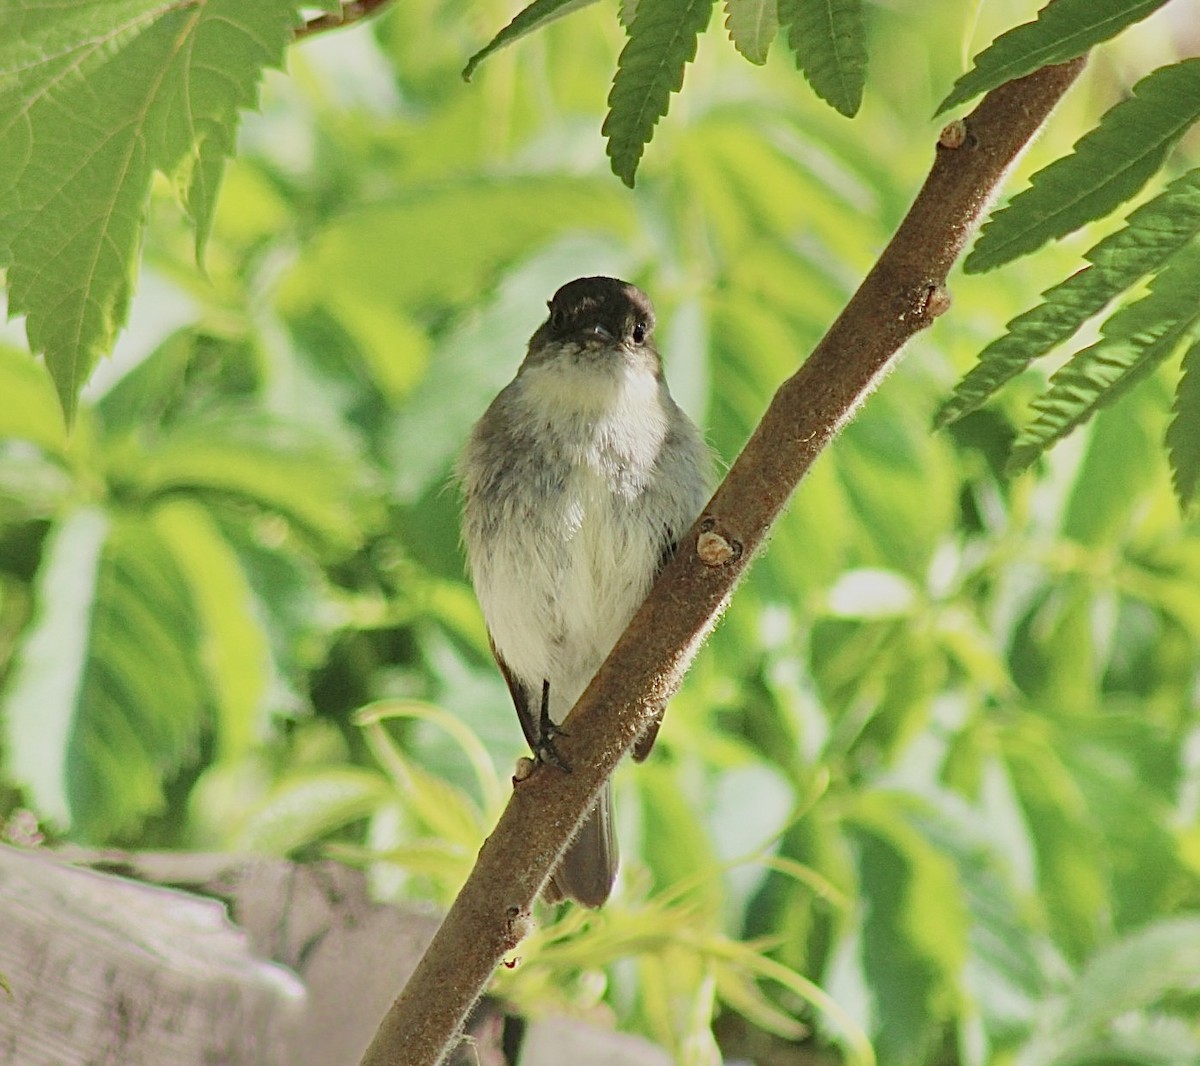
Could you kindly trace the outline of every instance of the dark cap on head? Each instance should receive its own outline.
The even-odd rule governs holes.
[[[613,278],[597,276],[580,278],[563,285],[549,302],[550,318],[538,333],[548,332],[548,339],[561,340],[571,337],[593,340],[640,345],[648,341],[655,323],[653,308],[647,295],[632,284]]]

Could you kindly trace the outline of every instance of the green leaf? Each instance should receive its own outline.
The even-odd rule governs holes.
[[[910,414],[929,402],[928,385],[915,379],[894,382],[891,390],[877,398],[876,412],[890,412],[890,416],[849,424],[834,462],[849,503],[860,522],[859,532],[872,547],[869,558],[882,565],[907,572],[909,576],[923,575],[940,532],[954,522],[947,502],[952,498],[948,486],[954,477],[952,461],[939,438],[913,431]]]
[[[962,974],[963,987],[992,1030],[1025,1022],[1033,1005],[1042,1002],[1052,988],[1047,963],[1052,944],[1032,928],[1024,894],[1014,883],[1011,833],[1025,834],[1019,818],[1005,818],[1007,804],[984,801],[982,812],[971,811],[949,792],[937,791],[930,798],[938,809],[913,815],[914,825],[936,850],[954,862],[968,919],[969,956]]]
[[[458,714],[453,714],[435,705],[415,700],[392,699],[374,702],[360,709],[354,716],[354,723],[368,731],[368,742],[385,752],[384,765],[396,766],[395,759],[404,757],[395,750],[386,733],[378,728],[378,722],[397,719],[410,719],[433,727],[446,734],[472,769],[483,804],[484,817],[491,817],[502,809],[506,800],[505,787],[496,773],[494,765],[480,738]]]
[[[667,113],[670,95],[682,87],[685,65],[695,57],[698,36],[708,25],[714,0],[657,0],[653,3],[640,4],[629,30],[629,38],[618,60],[618,67],[608,99],[609,110],[601,130],[608,139],[607,150],[614,171],[628,187],[633,187],[638,164],[659,119]]]
[[[1193,917],[1176,917],[1160,921],[1106,947],[1090,959],[1071,992],[1063,1021],[1068,1027],[1082,1034],[1137,1008],[1150,1006],[1172,992],[1194,992],[1200,966],[1200,919]]]
[[[13,673],[7,686],[0,724],[4,730],[4,749],[11,778],[26,788],[40,815],[66,827],[72,822],[67,764],[75,709],[79,705],[88,655],[89,621],[94,610],[100,557],[108,531],[108,520],[99,510],[77,510],[58,526],[45,545],[35,588],[35,615],[17,655]]]
[[[1200,1061],[1200,1042],[1189,1019],[1160,1010],[1142,1010],[1116,1019],[1101,1031],[1088,1034],[1057,1034],[1049,1040],[1022,1048],[1019,1059],[1021,1066],[1100,1066],[1189,1066]],[[1072,1040],[1066,1047],[1063,1037]]]
[[[1116,544],[1147,505],[1148,494],[1157,495],[1158,470],[1163,469],[1162,424],[1164,402],[1163,389],[1145,390],[1127,399],[1118,410],[1099,411],[1095,417],[1083,458],[1066,493],[1066,504],[1059,527],[1060,536],[1078,544],[1103,551]]]
[[[237,554],[239,564],[249,584],[270,643],[274,674],[269,699],[272,713],[303,715],[310,706],[309,674],[325,662],[334,633],[343,623],[342,612],[330,607],[328,579],[311,555],[295,551],[285,544],[281,550],[272,535],[264,536],[262,527],[246,522],[244,512],[209,509],[223,536]]]
[[[263,803],[250,812],[233,837],[231,844],[234,850],[251,851],[274,855],[285,855],[295,849],[312,843],[329,833],[350,823],[369,816],[391,799],[391,790],[386,779],[376,771],[347,767],[325,767],[299,772],[281,781]]]
[[[1113,298],[1158,268],[1200,232],[1200,169],[1194,169],[1175,180],[1159,195],[1133,212],[1122,229],[1108,236],[1084,254],[1091,265],[1043,293],[1044,302],[1007,323],[1009,331],[982,350],[978,364],[959,382],[950,398],[940,407],[934,423],[940,428],[977,409],[1007,381],[1025,369],[1029,363],[1071,337],[1089,319],[1100,312]]]
[[[173,554],[188,585],[196,610],[200,660],[216,710],[215,758],[229,760],[244,756],[267,737],[266,700],[271,674],[271,654],[254,593],[232,546],[223,536],[206,509],[193,500],[173,499],[154,510],[152,523]]]
[[[1091,957],[1066,996],[1046,1018],[1041,1031],[1019,1057],[1021,1062],[1038,1066],[1069,1062],[1183,1062],[1181,1058],[1154,1055],[1152,1046],[1135,1055],[1126,1054],[1112,1057],[1095,1054],[1106,1035],[1120,1046],[1130,1035],[1129,1023],[1134,1015],[1169,999],[1172,993],[1194,994],[1200,956],[1200,922],[1193,916],[1160,920],[1106,946]]]
[[[1030,185],[985,224],[975,247],[963,265],[967,272],[982,272],[1017,258],[1108,213],[1137,193],[1161,165],[1172,147],[1200,117],[1200,57],[1156,70],[1133,86],[1132,96],[1111,108],[1096,127],[1076,143],[1073,152],[1034,174]]]
[[[1047,916],[1056,946],[1074,960],[1085,956],[1093,950],[1109,906],[1107,857],[1096,820],[1074,775],[1064,763],[1061,753],[1070,734],[1051,729],[1044,721],[1025,716],[1000,734],[1004,761],[1034,845],[1037,896]]]
[[[1185,354],[1183,361],[1183,375],[1176,396],[1173,418],[1167,432],[1166,439],[1169,450],[1175,490],[1181,504],[1185,509],[1193,502],[1200,479],[1200,342],[1195,342]]]
[[[437,181],[434,185],[415,188],[395,200],[367,205],[339,216],[306,245],[296,266],[283,283],[280,299],[285,313],[300,314],[319,304],[341,319],[344,300],[357,310],[365,297],[413,312],[424,312],[431,304],[440,311],[479,306],[480,294],[492,291],[499,277],[560,237],[565,230],[581,230],[634,244],[638,223],[625,197],[607,179],[525,175]],[[421,270],[397,270],[395,255],[397,247],[436,248],[439,254],[425,258]],[[525,340],[537,322],[527,320]]]
[[[722,891],[719,880],[712,875],[718,864],[712,838],[705,830],[695,804],[690,801],[681,779],[679,767],[650,760],[633,775],[641,808],[642,830],[647,839],[672,840],[675,847],[647,850],[643,856],[652,873],[654,883],[664,885],[687,884],[687,900],[696,906],[697,914],[719,914]]]
[[[1096,44],[1111,38],[1130,25],[1146,17],[1164,4],[1167,0],[1057,0],[1043,7],[1035,21],[1023,24],[1001,35],[976,57],[974,67],[958,79],[947,98],[939,105],[936,114],[1007,82],[1024,76],[1044,66],[1064,62],[1083,54]]]
[[[1144,704],[1136,699],[1124,708],[1085,719],[1073,731],[1076,739],[1066,753],[1089,810],[1103,828],[1106,853],[1111,860],[1112,878],[1110,892],[1114,928],[1129,930],[1176,911],[1176,902],[1196,882],[1186,833],[1182,834],[1172,818],[1181,778],[1176,741],[1144,714]],[[1144,605],[1125,601],[1105,642],[1119,651],[1108,654],[1108,692],[1122,685],[1129,691],[1144,687],[1146,674],[1163,676],[1144,656],[1139,662],[1138,650],[1160,645],[1165,627],[1145,626]],[[1148,493],[1132,490],[1144,504]]]
[[[954,1009],[958,977],[966,958],[969,921],[963,887],[953,862],[911,825],[909,808],[917,806],[898,793],[873,792],[862,795],[846,828],[857,844],[862,908],[862,966],[869,977],[875,1015],[874,1044],[881,1063],[923,1061],[936,1028]]]
[[[166,109],[160,113],[166,159],[183,158],[174,176],[196,230],[195,246],[197,262],[202,261],[226,160],[235,153],[240,111],[258,107],[258,85],[266,68],[283,69],[285,51],[298,24],[297,0],[260,0],[252,5],[236,0],[204,0],[203,12],[190,38],[181,45],[172,69],[165,72],[163,82],[173,95],[164,101]]]
[[[843,115],[853,118],[861,105],[867,65],[866,33],[863,18],[861,0],[779,0],[778,21],[788,29],[788,42],[796,57],[797,65],[816,93]]]
[[[164,784],[192,755],[208,711],[195,653],[195,617],[186,584],[168,548],[145,522],[112,522],[97,511],[85,510],[68,517],[52,536],[45,553],[37,587],[37,616],[22,645],[14,678],[8,689],[3,719],[12,775],[26,786],[38,811],[72,829],[77,838],[98,842],[130,830],[165,806]]]
[[[725,24],[731,40],[737,50],[751,62],[760,65],[766,63],[769,47],[776,35],[779,26],[777,0],[726,0],[725,5],[727,16]]]
[[[196,354],[196,336],[193,329],[185,327],[171,333],[153,350],[125,373],[94,402],[93,408],[103,428],[103,435],[110,440],[122,432],[138,434],[148,425],[159,425],[171,420],[171,408],[184,394],[189,364]]]
[[[1031,405],[1040,414],[1017,438],[1008,465],[1011,472],[1023,470],[1047,448],[1089,418],[1099,406],[1112,403],[1169,357],[1200,321],[1200,304],[1197,300],[1196,279],[1200,274],[1200,242],[1179,253],[1151,284],[1149,295],[1115,312],[1101,327],[1102,339],[1079,352],[1051,378],[1049,391]]]
[[[596,0],[533,0],[482,49],[471,56],[462,73],[463,80],[469,81],[481,62],[493,53],[556,20],[592,4]]]
[[[28,353],[0,344],[0,395],[4,398],[0,406],[0,439],[14,439],[28,441],[53,454],[60,454],[66,446],[66,435],[61,412],[49,374]]]
[[[0,153],[6,164],[0,178],[0,266],[8,266],[9,315],[25,314],[30,348],[45,355],[68,421],[73,418],[79,391],[98,358],[109,351],[127,313],[152,174],[160,170],[178,182],[197,228],[198,250],[207,234],[223,158],[232,151],[239,109],[252,105],[263,66],[279,66],[295,20],[295,0],[264,0],[250,5],[234,0],[94,0],[48,7],[42,0],[8,0],[0,17]]]
[[[372,494],[366,468],[313,434],[311,429],[236,412],[223,412],[176,426],[146,449],[122,454],[111,475],[113,482],[146,499],[182,491],[230,497],[283,516],[336,549],[352,549],[377,519],[378,503]]]

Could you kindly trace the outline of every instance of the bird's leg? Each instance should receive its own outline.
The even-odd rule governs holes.
[[[550,682],[547,678],[543,682],[540,711],[538,742],[535,753],[540,762],[549,763],[566,772],[571,772],[571,768],[558,753],[554,745],[554,740],[558,737],[568,735],[551,719],[549,705]]]

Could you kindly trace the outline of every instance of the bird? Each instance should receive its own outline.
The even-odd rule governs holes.
[[[561,762],[553,744],[558,728],[612,648],[708,498],[712,462],[703,434],[672,398],[654,340],[655,316],[649,297],[635,285],[615,278],[594,276],[568,281],[548,303],[548,316],[534,333],[514,379],[500,391],[472,430],[457,467],[463,493],[462,535],[467,566],[484,618],[494,658],[510,692],[525,739],[539,762]],[[586,907],[602,907],[612,892],[618,865],[610,781],[560,858],[542,895],[553,903],[569,898]],[[659,731],[656,720],[634,744],[634,759],[646,759]]]

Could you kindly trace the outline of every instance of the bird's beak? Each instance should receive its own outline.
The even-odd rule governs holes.
[[[589,327],[586,332],[588,339],[593,339],[611,344],[615,339],[611,332],[602,324],[596,323]]]

